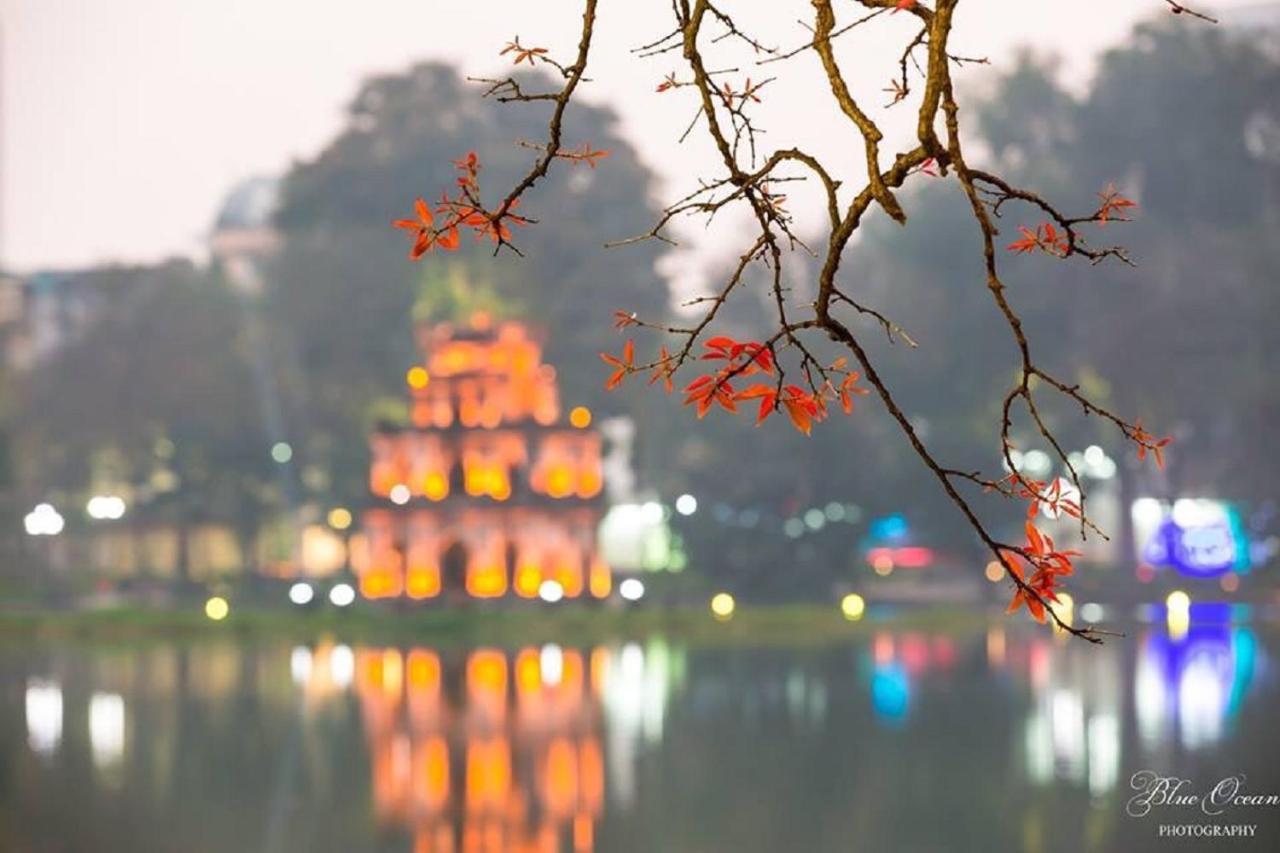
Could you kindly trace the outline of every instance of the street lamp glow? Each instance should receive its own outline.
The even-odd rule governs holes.
[[[698,503],[696,498],[690,494],[682,494],[676,499],[675,506],[678,513],[682,515],[687,516],[694,514],[697,509]]]
[[[1074,600],[1068,593],[1060,593],[1056,601],[1050,601],[1050,607],[1054,614],[1068,627],[1072,625],[1074,620]],[[1054,627],[1056,631],[1061,631],[1065,630],[1055,623]]]
[[[1048,474],[1052,466],[1052,459],[1045,451],[1034,449],[1023,454],[1021,461],[1021,470],[1032,476],[1042,477]]]
[[[643,582],[635,578],[628,578],[619,583],[619,593],[622,598],[628,601],[638,601],[645,595],[645,588]]]
[[[126,508],[125,501],[121,497],[113,495],[95,495],[86,503],[86,513],[95,520],[117,520],[124,516]]]
[[[409,368],[406,374],[406,381],[409,386],[416,390],[420,390],[426,387],[429,382],[430,377],[428,371],[423,367],[419,365]]]
[[[346,583],[340,583],[333,586],[329,593],[329,599],[332,604],[338,607],[346,607],[353,603],[355,599],[355,591],[352,586]]]
[[[313,600],[314,596],[314,588],[308,583],[300,581],[295,583],[290,587],[289,594],[289,598],[291,602],[299,606],[307,604]]]
[[[545,602],[550,603],[554,603],[560,601],[564,596],[564,591],[562,585],[558,582],[554,580],[545,580],[540,584],[538,593],[540,598]]]
[[[1181,590],[1175,590],[1166,597],[1166,614],[1167,628],[1170,638],[1176,642],[1185,638],[1188,632],[1190,623],[1190,616],[1189,612],[1191,603],[1189,595]]]
[[[204,609],[206,616],[211,620],[216,621],[220,621],[226,618],[229,613],[229,605],[226,599],[221,596],[212,596],[206,601]]]
[[[563,675],[563,653],[561,647],[555,644],[547,644],[542,647],[539,658],[539,667],[542,683],[549,686],[555,686],[561,682]]]
[[[866,607],[866,603],[863,597],[855,593],[849,593],[842,598],[841,603],[841,609],[845,618],[850,621],[856,621],[862,618],[865,612]]]
[[[719,620],[726,620],[732,617],[736,608],[736,603],[734,597],[730,594],[726,592],[720,592],[713,596],[710,602],[710,608],[713,616]]]
[[[650,501],[640,505],[640,517],[643,522],[650,525],[655,525],[663,521],[664,514],[662,505],[654,501]]]
[[[50,503],[40,503],[24,517],[24,528],[27,534],[34,536],[46,535],[55,536],[61,533],[65,524],[64,518]]]

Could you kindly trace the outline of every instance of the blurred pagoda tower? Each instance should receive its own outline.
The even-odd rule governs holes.
[[[596,533],[602,509],[601,435],[591,427],[592,414],[584,407],[573,408],[562,421],[555,368],[541,361],[541,346],[524,325],[508,321],[494,323],[486,312],[475,312],[469,324],[419,323],[416,338],[423,360],[406,372],[411,424],[401,427],[379,426],[371,436],[370,507],[362,517],[367,546],[355,566],[365,598],[449,599],[514,597],[553,600],[590,596],[603,599],[611,592],[611,572],[598,553]]]

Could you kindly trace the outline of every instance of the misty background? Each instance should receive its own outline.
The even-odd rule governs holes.
[[[567,137],[612,152],[599,169],[559,168],[528,197],[529,211],[555,214],[518,235],[524,258],[492,256],[483,245],[411,265],[390,220],[453,181],[452,159],[473,148],[482,156],[484,185],[496,192],[527,168],[531,152],[514,144],[545,131],[544,109],[487,102],[465,74],[495,67],[500,35],[469,12],[418,4],[379,61],[385,72],[351,76],[369,65],[365,28],[314,78],[296,56],[327,64],[312,39],[336,23],[237,11],[197,65],[208,78],[191,87],[191,65],[164,57],[183,43],[149,16],[134,45],[90,34],[90,10],[68,35],[97,45],[80,60],[62,51],[48,79],[30,54],[49,42],[49,12],[13,1],[4,8],[4,272],[0,279],[0,525],[6,581],[16,589],[81,591],[146,576],[200,581],[295,572],[301,534],[335,507],[358,509],[367,498],[368,432],[376,422],[404,420],[404,370],[414,362],[413,321],[462,319],[478,308],[543,329],[565,401],[633,426],[631,500],[697,495],[699,513],[671,518],[672,547],[691,571],[673,585],[733,582],[769,598],[810,597],[863,570],[876,519],[904,519],[912,540],[969,565],[981,558],[972,536],[872,398],[806,437],[713,414],[701,423],[655,388],[606,394],[597,352],[619,346],[609,321],[617,308],[649,318],[676,317],[680,300],[723,271],[732,247],[718,230],[675,250],[656,243],[604,251],[605,241],[646,231],[672,190],[706,166],[705,152],[673,144],[687,112],[655,104],[656,65],[619,77],[606,46],[636,32],[608,31],[599,86],[569,112]],[[1265,562],[1276,537],[1277,287],[1280,204],[1280,62],[1276,4],[1243,4],[1214,28],[1158,15],[1131,28],[1131,13],[1079,15],[1080,41],[1017,27],[993,4],[975,6],[970,40],[990,36],[993,65],[965,71],[969,131],[995,169],[1072,209],[1092,209],[1094,194],[1113,181],[1140,204],[1134,222],[1109,226],[1138,266],[1054,264],[1038,256],[1006,260],[1012,300],[1052,371],[1081,383],[1094,399],[1176,439],[1167,470],[1139,464],[1118,436],[1067,406],[1051,410],[1052,426],[1074,452],[1098,446],[1114,469],[1095,483],[1114,541],[1089,555],[1101,565],[1132,567],[1134,549],[1126,507],[1139,498],[1211,497],[1235,502]],[[998,405],[1012,375],[1014,350],[982,288],[977,233],[954,182],[916,181],[903,195],[911,227],[875,220],[846,261],[855,288],[921,345],[891,344],[870,321],[860,330],[919,430],[954,467],[991,469],[997,460]],[[54,93],[89,88],[94,64],[129,59],[139,73],[167,81],[176,107],[162,110],[139,83],[137,113],[74,111]],[[257,66],[273,116],[222,124],[184,94],[208,90],[259,104],[243,74],[218,82],[241,37],[277,53],[279,68]],[[130,510],[111,530],[155,558],[116,560],[85,504],[96,494],[125,494]],[[767,304],[746,294],[725,309],[723,333],[758,338],[769,325]],[[41,501],[66,508],[67,533],[56,544],[23,535],[23,516]],[[783,93],[770,106],[779,121],[814,108]],[[339,93],[347,104],[337,129],[315,115]],[[553,26],[515,10],[521,23],[555,46]],[[1018,526],[1020,513],[992,502],[991,515]],[[391,31],[399,8],[389,3],[374,19]],[[821,121],[806,131],[837,145]],[[141,130],[122,137],[112,122]],[[133,156],[113,162],[121,143]]]

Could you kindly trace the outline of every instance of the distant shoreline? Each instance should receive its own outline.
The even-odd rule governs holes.
[[[304,641],[329,637],[348,641],[427,642],[444,645],[509,644],[536,642],[592,643],[638,639],[656,635],[709,644],[815,645],[866,635],[887,624],[933,631],[972,630],[996,617],[986,608],[871,608],[862,620],[846,621],[836,605],[800,604],[769,606],[741,606],[728,621],[718,621],[706,609],[689,607],[613,610],[563,607],[554,609],[477,608],[469,610],[398,611],[393,609],[362,607],[348,611],[321,610],[309,612],[259,608],[234,608],[224,621],[209,620],[200,608],[160,609],[129,607],[86,611],[0,610],[0,642],[10,645],[26,640],[281,639]],[[1010,618],[1004,622],[1008,629],[1035,628]]]

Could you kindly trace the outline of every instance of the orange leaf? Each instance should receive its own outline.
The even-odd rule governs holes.
[[[447,251],[453,251],[457,249],[459,245],[459,236],[457,226],[451,226],[437,237],[437,244],[443,249]]]
[[[790,419],[795,428],[807,436],[811,434],[812,424],[812,418],[810,413],[802,403],[794,399],[787,398],[782,401]]]

